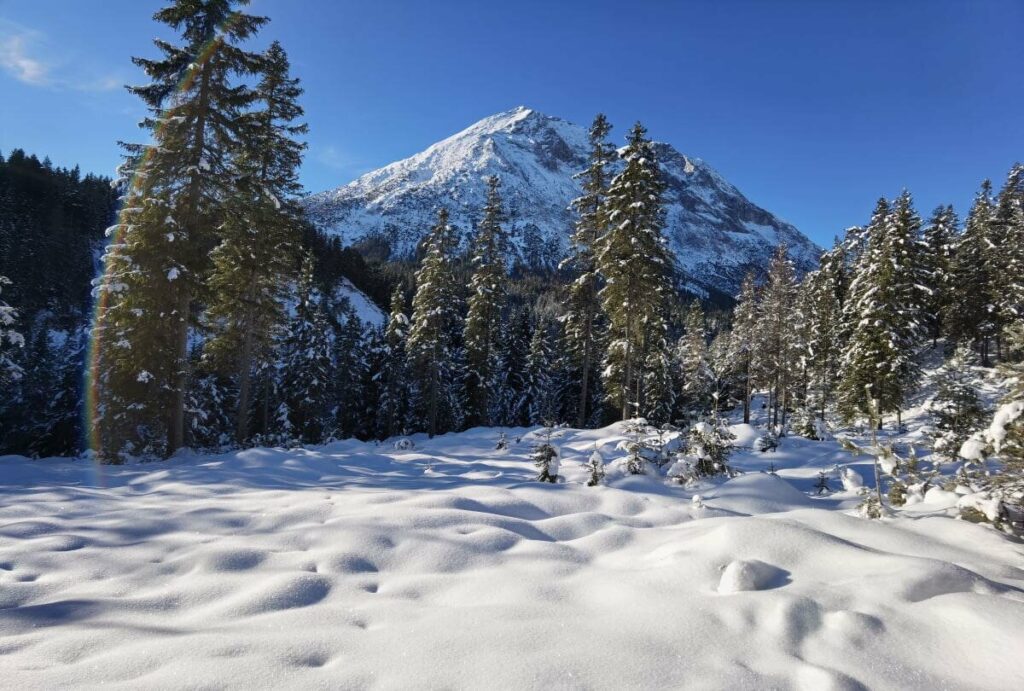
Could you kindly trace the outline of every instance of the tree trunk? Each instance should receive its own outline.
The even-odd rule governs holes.
[[[743,420],[744,424],[749,424],[750,420],[751,396],[751,381],[749,361],[747,361],[745,369],[744,397]]]
[[[185,412],[188,381],[188,333],[191,305],[190,292],[186,287],[182,287],[179,297],[177,310],[179,314],[178,335],[175,358],[177,366],[174,378],[174,397],[172,405],[167,454],[171,455],[184,446]]]
[[[591,320],[588,314],[584,345],[584,353],[581,371],[581,384],[577,420],[577,427],[581,429],[585,427],[587,409],[591,351]]]
[[[244,332],[244,341],[239,366],[239,396],[237,412],[236,441],[242,445],[248,437],[249,405],[251,382],[253,338],[252,328],[246,328]]]

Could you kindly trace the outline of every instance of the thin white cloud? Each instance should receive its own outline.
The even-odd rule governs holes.
[[[58,61],[53,59],[58,53],[40,32],[0,18],[0,70],[19,82],[37,87],[92,92],[109,91],[121,87],[125,81],[114,74],[102,75],[90,74],[87,70],[66,59]],[[48,60],[40,55],[51,56]]]
[[[0,24],[0,68],[15,79],[24,83],[37,86],[45,86],[50,84],[50,66],[35,58],[30,55],[28,45],[31,38],[26,34],[7,33]]]

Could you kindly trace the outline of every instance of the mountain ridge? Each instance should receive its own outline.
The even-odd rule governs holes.
[[[346,245],[374,239],[387,245],[393,256],[410,256],[432,224],[438,206],[447,206],[453,224],[466,234],[474,227],[484,200],[484,177],[497,174],[501,180],[515,259],[531,266],[553,267],[564,256],[573,221],[570,202],[581,193],[575,175],[586,167],[588,148],[587,129],[521,105],[485,118],[411,156],[371,171],[340,187],[311,195],[303,201],[310,216],[325,233],[339,235]],[[777,244],[785,242],[800,273],[814,268],[821,249],[795,228],[749,200],[703,160],[685,155],[666,142],[654,143],[666,182],[666,236],[677,258],[687,288],[699,294],[709,290],[735,292],[747,270],[763,271]]]

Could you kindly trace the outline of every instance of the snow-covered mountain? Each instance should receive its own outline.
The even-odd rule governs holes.
[[[310,196],[305,203],[311,216],[326,232],[340,235],[346,244],[372,239],[386,242],[394,256],[410,254],[433,223],[437,207],[444,205],[450,210],[452,222],[466,234],[474,227],[485,198],[484,177],[499,175],[517,253],[528,264],[555,264],[564,254],[573,219],[569,204],[581,191],[573,176],[587,165],[587,130],[583,127],[521,106],[487,118],[413,156],[373,171],[342,187]],[[786,243],[799,270],[809,270],[814,266],[821,249],[791,225],[756,205],[703,161],[684,155],[665,142],[656,145],[667,184],[667,234],[680,266],[694,289],[711,288],[734,293],[748,268],[763,268],[778,243]]]

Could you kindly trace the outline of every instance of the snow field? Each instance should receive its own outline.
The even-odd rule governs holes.
[[[160,464],[96,469],[84,461],[0,459],[0,678],[11,688],[97,687],[136,688],[753,688],[844,689],[1021,688],[1024,662],[1017,646],[1024,623],[1024,558],[1020,545],[987,528],[948,518],[954,498],[937,496],[887,521],[870,521],[851,515],[855,493],[809,497],[818,470],[842,461],[870,479],[866,459],[853,459],[834,443],[785,438],[776,455],[739,451],[733,459],[746,475],[685,490],[654,476],[622,476],[614,464],[621,428],[570,432],[559,439],[564,484],[534,483],[528,430],[511,430],[512,448],[495,451],[498,430],[478,429],[428,440],[418,435],[412,450],[347,441],[307,450],[255,449],[213,457],[182,457]],[[609,486],[587,488],[585,463],[596,446],[609,464]],[[755,431],[737,425],[738,445],[749,446]],[[780,476],[758,472],[771,459]]]

